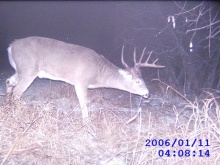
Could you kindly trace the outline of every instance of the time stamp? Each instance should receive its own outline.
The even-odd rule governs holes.
[[[192,140],[187,139],[183,140],[184,139],[172,139],[174,140],[168,139],[146,139],[146,143],[145,146],[148,147],[153,147],[157,146],[162,147],[167,147],[172,148],[170,149],[159,149],[157,153],[159,157],[210,157],[210,153],[209,146],[210,148],[210,143],[208,139],[196,139],[196,138]],[[175,147],[183,147],[188,149],[172,149],[173,148],[174,148]],[[196,150],[193,148],[204,148],[202,149],[196,149]]]

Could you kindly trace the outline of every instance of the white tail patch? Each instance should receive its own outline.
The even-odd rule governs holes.
[[[9,62],[14,69],[17,70],[16,65],[12,57],[12,48],[10,45],[7,50],[8,52]]]

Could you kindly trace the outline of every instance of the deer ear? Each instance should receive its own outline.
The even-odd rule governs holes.
[[[137,66],[133,66],[135,67],[131,69],[132,74],[139,76],[141,76],[141,71],[139,67]]]
[[[139,68],[140,67],[133,67],[135,68],[131,68],[131,71],[132,75],[135,75],[139,77],[141,76],[141,72]]]

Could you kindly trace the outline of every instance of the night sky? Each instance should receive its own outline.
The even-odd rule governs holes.
[[[217,2],[213,2],[202,8],[191,9],[202,3],[199,1],[190,1],[186,3],[170,1],[81,1],[46,1],[8,2],[0,2],[0,66],[1,72],[7,68],[12,69],[8,62],[7,55],[7,47],[13,40],[33,36],[38,36],[51,38],[74,44],[80,45],[90,48],[103,55],[117,66],[123,68],[120,59],[121,51],[123,44],[125,47],[125,60],[131,67],[133,64],[133,51],[136,46],[138,57],[146,46],[146,52],[154,51],[152,59],[160,58],[158,63],[167,67],[161,72],[168,83],[184,82],[184,72],[189,74],[189,81],[193,80],[194,76],[205,72],[197,82],[205,81],[205,75],[212,70],[216,72],[214,76],[219,74],[217,68],[209,69],[209,62],[204,60],[214,59],[214,61],[218,60],[217,55],[220,49],[218,35],[212,38],[212,47],[208,50],[208,30],[198,31],[195,35],[191,32],[186,34],[186,30],[195,28],[195,26],[201,27],[206,26],[209,20],[208,13],[200,18],[198,22],[193,22],[190,24],[185,20],[190,19],[192,20],[196,18],[197,11],[205,11],[207,6],[216,5],[219,10]],[[148,69],[143,69],[142,74],[146,78],[151,79],[150,74],[157,74],[156,70]],[[170,21],[168,24],[168,16],[175,16],[175,29]],[[219,19],[220,12],[214,11],[216,7],[211,11],[214,12],[212,18]],[[191,40],[193,41],[193,55],[190,51],[189,45]],[[214,83],[218,85],[218,79],[216,79]],[[210,58],[211,52],[215,58]],[[184,12],[190,9],[190,13]],[[220,25],[216,24],[213,29]],[[186,68],[183,72],[182,68]],[[195,73],[191,74],[193,70]],[[205,66],[199,66],[200,64]]]
[[[150,43],[149,51],[158,45],[152,45],[151,41],[159,31],[162,26],[166,25],[167,21],[166,16],[174,10],[171,2],[128,2],[124,1],[118,2],[111,1],[103,2],[100,1],[96,2],[79,1],[71,2],[54,2],[50,1],[46,2],[0,2],[0,25],[1,29],[0,34],[0,44],[1,64],[7,62],[7,54],[6,50],[8,46],[13,40],[30,36],[39,36],[57,39],[63,41],[88,47],[105,56],[112,62],[121,67],[120,60],[120,56],[122,45],[127,46],[127,51],[131,51],[128,57],[132,56],[132,50],[134,46],[141,49]],[[156,10],[160,10],[161,6],[168,13],[162,17],[165,19],[161,22],[161,13],[155,13]]]

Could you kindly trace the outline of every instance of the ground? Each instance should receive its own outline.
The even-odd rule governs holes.
[[[139,96],[133,95],[126,92],[114,89],[97,89],[89,90],[88,95],[90,115],[91,122],[86,125],[83,124],[80,107],[73,86],[59,81],[53,81],[45,79],[36,79],[24,94],[20,100],[10,103],[5,103],[5,81],[9,76],[13,74],[13,71],[2,71],[0,83],[0,162],[3,164],[61,164],[121,165],[172,164],[218,164],[220,161],[220,151],[219,147],[220,139],[220,132],[219,128],[220,120],[219,105],[218,98],[209,93],[202,99],[188,100],[177,93],[157,83],[153,83],[149,88],[151,92],[151,96],[149,100],[145,100]]]

